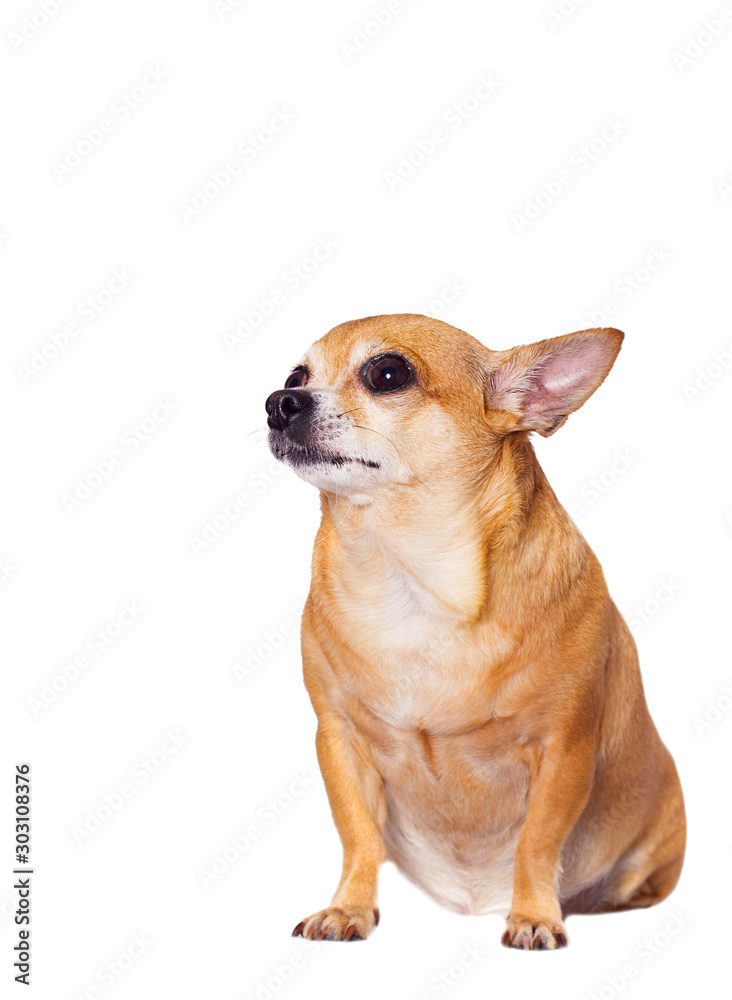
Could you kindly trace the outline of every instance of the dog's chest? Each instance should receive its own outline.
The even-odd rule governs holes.
[[[529,758],[533,752],[531,740],[497,677],[507,662],[521,662],[515,638],[497,622],[486,621],[434,597],[436,587],[420,587],[410,575],[393,572],[344,577],[328,587],[329,606],[309,621],[330,666],[329,690],[340,713],[351,721],[352,740],[364,740],[385,788],[387,813],[384,835],[389,857],[440,901],[466,913],[505,908],[510,901],[512,862],[518,832],[525,816]],[[461,596],[473,600],[467,573]]]
[[[401,729],[424,729],[446,732],[481,724],[493,714],[495,707],[490,684],[491,668],[510,653],[511,640],[499,626],[488,623],[470,625],[407,582],[391,576],[386,585],[374,589],[364,585],[360,603],[345,602],[339,607],[337,618],[341,653],[337,671],[340,683],[347,693],[384,722]]]

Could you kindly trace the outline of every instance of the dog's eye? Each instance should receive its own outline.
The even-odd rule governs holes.
[[[397,355],[385,355],[368,362],[363,371],[363,376],[366,386],[374,392],[382,393],[394,391],[403,387],[410,381],[412,374],[411,368],[405,359]]]
[[[299,366],[288,376],[284,386],[285,389],[292,389],[301,387],[305,385],[308,379],[309,374],[306,368]]]

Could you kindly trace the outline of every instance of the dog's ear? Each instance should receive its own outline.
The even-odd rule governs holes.
[[[551,435],[565,422],[569,414],[579,408],[600,385],[610,370],[620,349],[624,335],[618,330],[610,328],[586,330],[496,353],[493,366],[486,377],[485,400],[487,409],[502,412],[506,417],[500,422],[506,431],[534,430],[545,436]]]

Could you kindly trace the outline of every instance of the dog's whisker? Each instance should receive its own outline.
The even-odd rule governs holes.
[[[414,481],[422,486],[426,489],[432,494],[434,495],[434,491],[422,480],[418,477],[414,475]]]
[[[346,517],[348,512],[347,506],[345,512],[343,516],[339,521],[337,525],[334,525],[332,529],[323,538],[318,540],[315,544],[324,541],[337,530],[344,521]],[[341,497],[340,493],[339,493],[337,484],[335,484],[335,488],[336,500],[340,499]]]
[[[386,435],[372,428],[362,425],[354,424],[353,426],[357,428],[366,430],[378,435],[386,439],[394,448],[400,460],[401,460],[401,455],[398,448],[394,442]]]
[[[397,446],[393,440],[386,435],[372,428],[362,425],[354,424],[353,426],[357,428],[367,430],[384,438],[395,450],[401,462],[401,454]],[[414,481],[427,489],[431,493],[435,492],[422,480],[418,477],[414,475]]]

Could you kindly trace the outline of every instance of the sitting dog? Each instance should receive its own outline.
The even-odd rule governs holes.
[[[456,328],[419,315],[386,315],[345,323],[318,340],[266,404],[271,452],[321,491],[322,520],[314,547],[311,588],[302,618],[303,677],[318,720],[315,748],[343,849],[342,877],[330,905],[299,923],[292,934],[316,940],[366,939],[378,922],[378,869],[387,858],[443,905],[464,913],[500,912],[508,917],[502,944],[521,949],[554,949],[568,944],[563,918],[569,913],[594,913],[652,906],[670,894],[680,876],[685,846],[685,812],[677,770],[648,713],[632,634],[609,596],[599,562],[553,493],[537,461],[529,434],[552,435],[604,381],[619,351],[624,334],[615,329],[593,329],[496,352]]]

